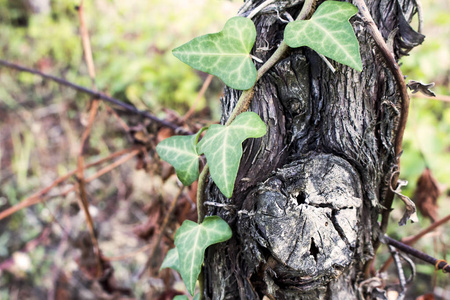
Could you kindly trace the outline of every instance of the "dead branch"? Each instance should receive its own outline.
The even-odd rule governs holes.
[[[0,220],[1,220],[7,217],[24,208],[34,205],[43,201],[42,198],[50,192],[54,188],[68,179],[72,176],[76,174],[77,170],[74,170],[58,178],[54,181],[48,186],[32,195],[26,198],[17,204],[1,212],[0,213]],[[85,170],[86,169],[102,164],[107,161],[130,152],[132,152],[134,156],[138,154],[141,150],[134,147],[126,149],[113,153],[108,156],[97,161],[89,164],[85,166]]]
[[[84,153],[95,118],[97,114],[100,103],[98,99],[93,99],[90,108],[88,124],[85,129],[82,135],[77,163],[77,177],[79,189],[79,205],[85,215],[93,247],[93,251],[96,258],[97,268],[96,277],[98,278],[103,274],[100,253],[101,253],[95,232],[93,219],[89,211],[89,205],[85,188],[84,167]],[[90,42],[87,28],[84,16],[84,11],[83,0],[81,0],[80,4],[78,7],[78,13],[80,24],[80,30],[81,36],[85,59],[88,69],[89,75],[92,81],[93,90],[97,91],[95,84],[95,70]]]
[[[85,87],[80,86],[60,78],[51,75],[45,74],[37,70],[31,69],[0,59],[0,65],[22,72],[30,73],[41,77],[47,79],[51,80],[57,83],[71,88],[83,93],[90,95],[94,98],[100,99],[118,106],[130,112],[134,113],[151,120],[156,123],[162,126],[170,128],[174,130],[176,134],[192,134],[191,132],[175,124],[158,118],[152,114],[146,111],[142,111],[138,109],[132,105],[125,103],[119,100],[102,93],[94,91]]]

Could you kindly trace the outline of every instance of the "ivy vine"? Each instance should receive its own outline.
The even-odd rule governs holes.
[[[171,164],[175,169],[179,180],[185,185],[189,185],[199,178],[199,156],[204,154],[208,163],[201,174],[205,175],[210,170],[212,180],[227,198],[231,199],[242,153],[242,143],[249,138],[259,138],[266,134],[266,125],[255,112],[243,112],[251,99],[254,85],[263,74],[281,58],[280,52],[284,51],[288,46],[294,48],[305,46],[309,47],[321,55],[359,71],[363,69],[359,49],[359,44],[349,20],[359,10],[350,3],[334,1],[326,1],[320,5],[309,20],[305,20],[312,9],[315,0],[305,0],[304,7],[297,20],[289,23],[285,29],[283,42],[271,58],[257,71],[250,53],[256,39],[255,25],[250,19],[242,17],[233,17],[227,21],[222,31],[198,37],[173,50],[173,54],[183,62],[198,70],[217,76],[229,87],[245,91],[226,125],[213,125],[203,128],[196,134],[189,136],[174,136],[166,139],[159,143],[156,149],[160,157]],[[199,214],[199,224],[186,220],[175,234],[175,248],[168,252],[161,268],[171,268],[179,272],[190,294],[194,295],[195,285],[201,270],[205,250],[210,245],[228,240],[233,235],[227,223],[217,216],[207,217],[202,221],[202,199],[197,199]],[[202,187],[205,176],[200,175],[198,196],[203,194]],[[200,141],[200,135],[205,131],[207,132]],[[185,295],[175,299],[188,299]],[[201,297],[201,293],[194,297]]]

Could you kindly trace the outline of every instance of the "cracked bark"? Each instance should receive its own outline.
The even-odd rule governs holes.
[[[393,145],[400,112],[400,99],[394,78],[359,17],[355,16],[351,20],[359,41],[364,70],[360,73],[340,64],[332,62],[337,71],[333,74],[316,53],[306,48],[294,49],[268,72],[257,84],[250,110],[258,113],[268,126],[268,133],[261,139],[250,140],[244,144],[244,152],[232,199],[226,199],[210,180],[206,192],[207,201],[229,204],[226,208],[210,206],[207,214],[221,216],[233,228],[233,238],[228,242],[213,246],[207,250],[204,271],[206,297],[210,299],[262,299],[264,295],[271,299],[355,299],[358,293],[357,286],[362,279],[363,266],[373,255],[373,245],[377,238],[377,218],[381,209],[391,168],[395,161]],[[397,59],[422,42],[424,37],[408,26],[415,11],[414,2],[410,0],[366,0],[367,5],[385,40],[396,27],[400,29],[391,44]],[[282,39],[285,24],[280,21],[273,6],[268,6],[254,20],[259,35],[252,53],[264,61],[268,59]],[[238,100],[240,92],[226,88],[222,104],[224,124]],[[279,1],[276,10],[289,12],[294,18],[303,6],[301,1]],[[263,1],[245,2],[241,15],[246,15]]]

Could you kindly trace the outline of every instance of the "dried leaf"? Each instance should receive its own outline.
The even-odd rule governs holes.
[[[435,298],[433,293],[428,293],[417,297],[415,300],[434,300]]]
[[[407,185],[408,181],[399,179],[397,188],[394,190],[391,185],[391,187],[390,187],[392,191],[393,192],[404,202],[406,210],[402,218],[399,222],[400,227],[401,226],[406,225],[407,221],[410,220],[414,223],[419,221],[418,220],[418,219],[416,211],[416,207],[414,203],[410,198],[406,196],[401,193],[401,189],[402,187]]]
[[[412,90],[412,93],[422,92],[423,94],[431,97],[436,97],[435,93],[429,89],[433,87],[434,87],[435,83],[433,82],[429,84],[425,84],[418,81],[410,80],[408,84],[407,83],[408,88]]]
[[[389,26],[395,25],[399,27],[399,31],[396,37],[395,43],[398,48],[398,52],[400,52],[395,55],[406,55],[415,47],[423,43],[425,36],[412,28],[410,23],[406,17],[399,0],[396,1],[397,7],[397,14],[398,24],[383,24],[389,28],[393,28]],[[392,21],[393,22],[397,22],[396,18],[391,18]],[[390,23],[391,21],[387,21]]]
[[[162,141],[165,139],[170,137],[174,135],[174,130],[166,127],[160,127],[162,128],[158,130],[157,137],[157,143],[161,142]]]
[[[438,216],[437,211],[438,209],[437,200],[440,195],[440,191],[438,182],[436,180],[432,175],[431,171],[427,167],[421,175],[418,180],[416,189],[413,198],[419,210],[423,216],[430,219],[433,223],[437,220]]]

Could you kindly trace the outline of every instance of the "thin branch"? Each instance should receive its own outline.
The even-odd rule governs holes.
[[[30,196],[24,199],[17,204],[1,212],[0,213],[0,220],[1,220],[13,214],[22,209],[32,206],[43,201],[42,198],[50,192],[54,188],[71,177],[76,174],[77,170],[74,170],[58,178],[54,181],[50,185]],[[86,169],[102,164],[105,162],[117,157],[136,150],[134,147],[126,149],[113,153],[106,157],[85,166],[85,170]]]
[[[432,231],[438,227],[450,221],[450,215],[447,215],[447,216],[433,223],[429,226],[415,235],[410,237],[405,237],[407,238],[402,239],[402,243],[403,242],[409,245],[412,245],[425,235]]]
[[[401,290],[397,298],[397,300],[403,300],[405,295],[406,287],[406,280],[402,266],[402,264],[400,258],[399,253],[395,247],[389,244],[388,247],[391,254],[391,257],[394,259],[397,271],[399,283]]]
[[[105,107],[108,113],[112,114],[116,119],[119,123],[120,125],[126,133],[129,133],[130,129],[127,123],[118,115],[116,111],[109,106],[110,105],[105,104]]]
[[[435,265],[436,269],[441,269],[445,272],[450,272],[450,265],[444,260],[439,260],[433,257],[429,256],[429,255],[400,242],[385,235],[384,238],[388,244],[393,246],[402,251],[417,258],[430,264]]]
[[[95,231],[92,217],[89,211],[89,205],[85,188],[84,167],[84,151],[90,135],[90,133],[96,117],[100,103],[99,100],[94,98],[91,103],[90,107],[88,124],[85,129],[82,135],[77,163],[78,166],[77,171],[77,175],[79,190],[79,205],[85,215],[93,247],[93,251],[96,258],[97,268],[96,276],[97,278],[101,276],[103,272],[100,252],[101,253]],[[81,0],[80,4],[78,7],[78,13],[80,24],[80,30],[81,36],[85,59],[88,69],[89,75],[92,81],[93,90],[97,91],[95,84],[95,70],[89,36],[84,16],[84,1]]]
[[[90,95],[94,98],[100,99],[118,106],[126,110],[151,120],[161,126],[167,127],[172,129],[178,134],[192,134],[192,133],[181,127],[175,124],[158,118],[152,114],[148,112],[139,110],[132,105],[123,102],[119,100],[102,93],[94,91],[85,87],[80,86],[71,82],[65,80],[61,78],[46,74],[36,70],[27,68],[4,60],[0,59],[0,65],[22,72],[30,73],[55,82],[61,85],[69,87],[83,93]]]
[[[85,182],[88,183],[98,178],[111,171],[117,167],[121,165],[141,152],[146,150],[140,149],[136,149],[128,154],[128,155],[124,156],[113,163],[103,168],[93,175],[85,179]],[[57,197],[65,197],[70,193],[74,191],[78,188],[78,185],[75,185],[62,193],[58,195],[52,196],[52,198]]]
[[[89,34],[87,28],[85,19],[84,14],[84,0],[81,0],[80,4],[78,7],[78,13],[80,24],[80,31],[82,42],[84,53],[85,61],[88,68],[88,72],[91,79],[93,83],[94,86],[95,84],[95,70],[90,41]]]
[[[413,236],[407,237],[402,239],[402,242],[406,244],[411,246],[413,245],[420,239],[424,236],[440,226],[450,221],[450,215],[447,216],[437,221]],[[388,268],[393,261],[391,256],[383,265],[379,270],[380,273],[387,271]]]
[[[439,101],[446,102],[450,102],[450,96],[446,95],[436,95],[435,97],[431,97],[426,95],[420,94],[412,94],[411,97],[414,98],[422,98],[426,99]]]
[[[233,120],[242,112],[248,109],[250,103],[253,97],[256,83],[248,90],[245,90],[241,95],[235,107],[225,125],[226,126],[230,125]],[[283,40],[277,49],[267,61],[258,69],[256,82],[270,69],[285,55],[290,48]],[[297,16],[296,20],[304,20],[308,18],[311,14],[313,10],[316,0],[306,0],[299,15]]]

